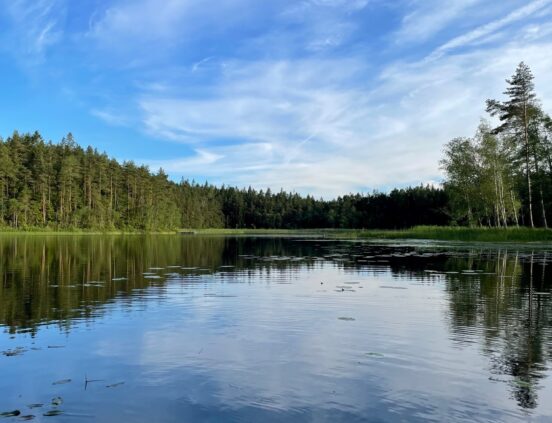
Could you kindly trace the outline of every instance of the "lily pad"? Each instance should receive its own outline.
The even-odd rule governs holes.
[[[21,355],[27,351],[25,348],[21,347],[15,347],[17,348],[7,350],[2,352],[3,355],[8,357],[17,356]]]
[[[55,385],[58,385],[70,383],[73,380],[71,379],[65,379],[57,381],[56,381],[51,384]]]
[[[122,385],[126,382],[122,381],[124,382],[113,383],[115,384],[106,385],[106,388],[114,388]]]
[[[0,417],[4,418],[20,416],[19,415],[22,413],[18,410],[12,410],[14,411],[9,411],[0,413]]]
[[[370,352],[366,353],[366,356],[374,358],[383,358],[384,356],[384,354],[376,352]]]
[[[409,289],[405,287],[393,286],[381,286],[378,288],[391,289],[404,290]]]
[[[52,416],[58,416],[63,414],[63,411],[56,409],[57,410],[52,410],[48,411],[42,415],[45,416],[49,417]]]
[[[51,404],[56,407],[61,405],[62,403],[63,405],[63,399],[59,396],[52,399]]]

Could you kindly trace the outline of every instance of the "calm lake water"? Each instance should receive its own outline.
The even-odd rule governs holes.
[[[2,236],[0,240],[0,412],[20,411],[20,416],[6,417],[6,421],[20,421],[22,416],[35,416],[33,421],[162,422],[335,422],[552,421],[552,250],[508,247],[455,247],[444,244],[410,245],[271,238],[233,238],[166,236]]]

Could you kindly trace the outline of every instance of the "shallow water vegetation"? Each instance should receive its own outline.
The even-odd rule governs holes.
[[[0,415],[1,418],[15,417],[20,415],[21,414],[20,410],[12,410],[14,411],[1,412]]]
[[[552,241],[552,230],[541,228],[474,228],[454,226],[417,226],[409,229],[393,230],[370,230],[336,229],[288,230],[244,229],[214,229],[198,230],[193,233],[199,235],[228,236],[281,236],[307,238],[342,239],[372,239],[401,240],[408,239],[454,241],[477,242],[539,242]]]
[[[53,409],[55,410],[46,411],[48,412],[43,413],[43,416],[50,417],[58,416],[63,414],[63,411],[58,409]]]
[[[421,226],[410,229],[397,231],[372,231],[360,232],[359,236],[365,238],[402,239],[422,239],[452,241],[481,242],[537,242],[552,241],[552,230],[540,228],[483,228],[451,227]]]
[[[7,357],[13,357],[18,356],[23,354],[27,351],[25,348],[21,347],[16,347],[16,348],[3,351],[2,352],[3,355]]]

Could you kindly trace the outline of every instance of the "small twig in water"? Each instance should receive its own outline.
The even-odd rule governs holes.
[[[85,375],[85,385],[84,389],[86,390],[87,389],[87,385],[90,383],[104,381],[100,379],[88,379],[86,373]]]

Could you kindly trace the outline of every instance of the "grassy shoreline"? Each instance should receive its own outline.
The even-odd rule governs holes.
[[[552,229],[511,228],[478,228],[420,226],[402,230],[357,230],[335,229],[289,230],[261,229],[215,229],[183,230],[182,234],[191,233],[198,235],[215,235],[238,236],[258,235],[271,236],[309,236],[336,239],[367,239],[404,240],[408,239],[423,240],[476,242],[552,242]]]
[[[31,228],[22,229],[0,228],[0,236],[5,235],[38,235],[42,236],[47,235],[57,235],[55,236],[64,235],[144,235],[148,234],[165,235],[174,235],[179,232],[175,230],[171,231],[151,231],[129,230],[105,230],[105,231],[93,229],[88,230],[84,229],[65,229]]]
[[[147,234],[156,235],[172,235],[177,234],[184,235],[231,236],[278,236],[301,237],[316,237],[329,239],[386,240],[428,240],[445,241],[506,243],[511,242],[552,242],[552,229],[510,228],[477,228],[420,226],[402,230],[359,230],[337,229],[308,229],[292,230],[284,229],[183,229],[172,231],[145,231],[133,230],[103,231],[99,230],[67,229],[58,230],[54,229],[34,228],[19,230],[0,228],[0,235],[143,235]]]

